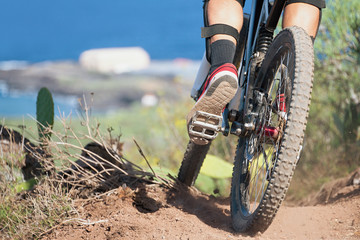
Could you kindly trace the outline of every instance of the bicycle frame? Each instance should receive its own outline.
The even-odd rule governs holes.
[[[313,46],[310,38],[303,28],[295,26],[283,30],[273,39],[275,30],[285,4],[285,0],[252,0],[251,5],[251,15],[245,14],[242,28],[233,63],[238,68],[238,91],[220,116],[220,110],[213,115],[198,110],[192,117],[189,129],[190,136],[196,136],[209,141],[202,145],[190,140],[187,147],[179,172],[178,179],[188,186],[193,186],[210,147],[210,142],[221,131],[226,137],[229,133],[238,136],[232,179],[230,208],[233,226],[236,231],[253,233],[264,232],[272,222],[287,191],[302,149],[311,95],[313,76]],[[205,57],[200,71],[204,71],[202,83],[207,76],[209,64]],[[191,125],[197,126],[195,130],[200,135],[195,135],[190,132]]]
[[[222,127],[220,131],[223,135],[227,136],[229,132],[236,135],[241,136],[244,129],[244,127],[246,131],[251,130],[252,126],[248,123],[244,123],[243,119],[247,117],[247,112],[243,110],[248,109],[249,90],[251,94],[250,85],[254,80],[250,79],[250,65],[252,58],[256,57],[258,40],[260,36],[260,30],[265,27],[266,31],[273,35],[286,1],[287,0],[252,0],[250,14],[244,14],[244,19],[239,41],[236,52],[234,63],[238,69],[238,80],[240,88],[223,113]],[[197,74],[190,96],[196,100],[199,96],[199,92],[207,76],[210,66],[206,58],[206,54],[204,55],[201,62],[200,68]],[[230,130],[229,122],[233,122]],[[239,115],[241,115],[239,120]]]
[[[243,26],[243,29],[248,27],[248,31],[245,29],[248,33],[247,35],[247,39],[239,40],[246,43],[245,56],[244,62],[246,62],[245,69],[247,69],[251,56],[254,52],[256,45],[256,40],[258,36],[261,24],[265,24],[265,28],[270,31],[274,32],[280,17],[282,11],[285,4],[285,0],[278,0],[274,1],[266,0],[253,0],[252,3],[250,18],[249,25],[247,26]],[[261,11],[259,16],[256,14],[260,4],[261,4]],[[273,5],[271,8],[271,12],[268,8]],[[256,28],[253,27],[256,25]]]
[[[238,91],[236,95],[230,103],[227,111],[225,111],[223,132],[224,136],[228,135],[229,129],[229,118],[233,123],[230,133],[240,136],[243,129],[251,130],[252,126],[248,125],[242,120],[247,118],[246,117],[247,112],[243,110],[248,109],[248,100],[250,85],[254,80],[251,80],[249,72],[251,59],[257,54],[257,44],[261,28],[265,26],[265,29],[273,34],[276,27],[285,4],[285,0],[277,0],[273,1],[267,0],[253,0],[252,3],[250,16],[244,13],[243,27],[240,34],[243,38],[240,37],[238,48],[243,49],[243,53],[237,56],[243,59],[240,59],[240,66],[238,66],[238,71],[240,91]],[[235,116],[240,113],[242,115],[239,121]]]

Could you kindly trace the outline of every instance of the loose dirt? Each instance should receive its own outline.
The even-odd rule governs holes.
[[[194,188],[190,188],[177,184],[161,185],[138,179],[131,179],[131,188],[127,186],[124,181],[120,181],[119,187],[96,196],[80,191],[87,199],[73,200],[76,211],[71,218],[55,226],[43,235],[43,239],[100,239],[204,239],[208,240],[217,239],[277,239],[360,239],[360,167],[347,177],[328,183],[315,195],[303,202],[295,204],[285,201],[268,230],[263,233],[252,236],[237,233],[232,230],[229,203],[229,198],[218,198],[200,193]],[[6,150],[7,144],[11,138],[13,142],[19,142],[20,133],[2,131],[2,148]],[[105,158],[106,157],[95,149],[96,145],[89,144],[87,149],[97,153]]]
[[[170,189],[157,184],[146,185],[142,184],[133,189],[123,186],[113,190],[98,198],[76,201],[76,207],[78,211],[78,216],[53,229],[42,239],[180,239],[273,239],[360,239],[360,186],[356,185],[353,189],[342,197],[326,202],[318,202],[311,206],[290,206],[285,202],[281,207],[275,219],[267,231],[252,237],[245,234],[235,233],[231,226],[229,199],[217,198],[203,194],[192,188],[186,189],[182,187],[175,189]]]

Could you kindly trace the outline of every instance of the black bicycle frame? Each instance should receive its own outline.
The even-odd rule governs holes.
[[[273,5],[273,6],[269,15],[265,26],[267,30],[272,31],[274,31],[275,30],[279,20],[284,7],[286,2],[286,0],[276,0]]]

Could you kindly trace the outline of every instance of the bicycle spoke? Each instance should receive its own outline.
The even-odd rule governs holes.
[[[251,88],[247,89],[251,94],[246,93],[245,100],[250,102],[244,116],[245,122],[252,126],[244,132],[244,136],[240,138],[235,159],[234,171],[232,183],[231,210],[234,228],[239,231],[263,232],[271,223],[287,191],[294,169],[284,166],[290,163],[296,163],[298,156],[292,149],[302,145],[306,122],[302,117],[308,114],[309,109],[304,107],[309,105],[312,85],[313,51],[311,40],[303,29],[295,27],[291,27],[280,32],[271,45],[260,67],[260,75],[256,75],[256,67],[250,66],[247,80]],[[284,138],[284,134],[290,134],[291,138]],[[288,132],[295,128],[296,134]]]
[[[249,197],[248,201],[251,205],[248,210],[250,213],[256,210],[264,194],[271,175],[272,170],[275,165],[274,159],[277,159],[279,152],[281,137],[283,131],[284,121],[286,121],[286,100],[288,97],[286,91],[288,84],[288,74],[289,70],[286,66],[288,63],[291,56],[289,53],[283,56],[282,56],[278,64],[268,91],[269,100],[264,104],[265,112],[263,120],[260,120],[261,126],[258,133],[251,136],[247,146],[247,158],[250,165],[248,169],[250,176],[247,186],[245,188],[245,192],[247,192]],[[280,136],[273,138],[266,129],[275,129]]]

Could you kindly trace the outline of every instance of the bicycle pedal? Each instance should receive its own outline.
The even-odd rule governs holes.
[[[192,118],[192,120],[189,126],[189,134],[198,137],[206,139],[211,140],[215,139],[222,127],[222,123],[223,119],[222,116],[212,114],[200,111],[197,111]]]

